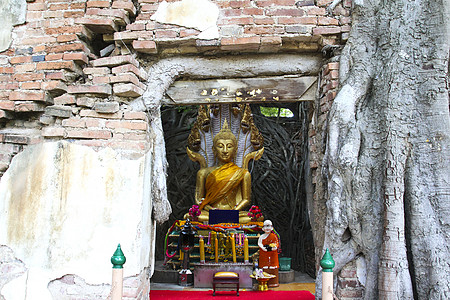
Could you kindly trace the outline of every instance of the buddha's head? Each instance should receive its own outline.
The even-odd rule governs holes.
[[[213,140],[213,152],[215,157],[222,163],[226,163],[231,162],[234,158],[236,153],[237,147],[237,141],[235,136],[228,127],[227,121],[225,120],[224,124],[221,130],[215,136]]]

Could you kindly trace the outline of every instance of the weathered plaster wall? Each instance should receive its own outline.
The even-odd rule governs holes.
[[[26,15],[26,0],[2,0],[0,3],[0,18],[2,21],[2,25],[0,28],[0,52],[4,51],[8,49],[11,43],[12,39],[12,32],[13,26],[24,23]]]
[[[150,193],[144,194],[147,189],[150,157],[146,156],[133,160],[124,158],[112,149],[106,148],[98,152],[87,147],[65,142],[51,142],[31,146],[14,157],[10,167],[0,181],[0,245],[8,245],[17,259],[21,261],[26,269],[22,275],[6,283],[0,292],[8,299],[25,299],[17,296],[17,291],[22,291],[30,300],[38,294],[40,299],[51,299],[47,286],[50,282],[67,274],[76,274],[89,284],[102,284],[110,282],[112,265],[108,262],[119,242],[127,258],[124,270],[124,277],[137,276],[145,269],[149,269],[152,257],[152,229]]]

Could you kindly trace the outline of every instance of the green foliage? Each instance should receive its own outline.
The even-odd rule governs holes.
[[[280,117],[291,118],[294,116],[293,112],[289,109],[285,108],[271,107],[260,107],[260,110],[263,115],[267,117]]]

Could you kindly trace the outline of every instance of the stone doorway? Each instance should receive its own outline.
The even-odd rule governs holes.
[[[252,204],[257,205],[262,209],[266,218],[272,220],[281,237],[282,247],[282,256],[292,258],[292,268],[299,271],[308,273],[311,277],[315,275],[314,261],[314,248],[307,204],[307,187],[309,179],[308,164],[308,111],[312,108],[308,101],[298,103],[279,103],[257,104],[251,104],[254,120],[265,140],[265,153],[261,159],[250,165],[249,170],[252,175]],[[168,198],[172,207],[172,213],[169,220],[157,228],[157,260],[163,260],[165,235],[169,227],[186,213],[192,204],[195,188],[195,175],[199,168],[197,164],[189,160],[186,153],[187,139],[190,132],[190,127],[196,119],[197,106],[186,106],[182,107],[166,106],[162,108],[162,117],[165,139],[167,160],[169,164],[168,171]],[[263,114],[261,108],[270,108],[273,112],[278,108],[288,109],[294,114],[290,117],[281,117],[275,114]]]

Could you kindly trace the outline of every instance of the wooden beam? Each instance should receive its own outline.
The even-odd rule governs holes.
[[[222,103],[236,103],[234,102],[247,103],[280,102],[313,101],[315,96],[317,76],[277,76],[275,77],[241,78],[225,79],[203,80],[188,81],[180,80],[171,85],[167,91],[163,103],[167,105],[188,105],[199,104]]]

